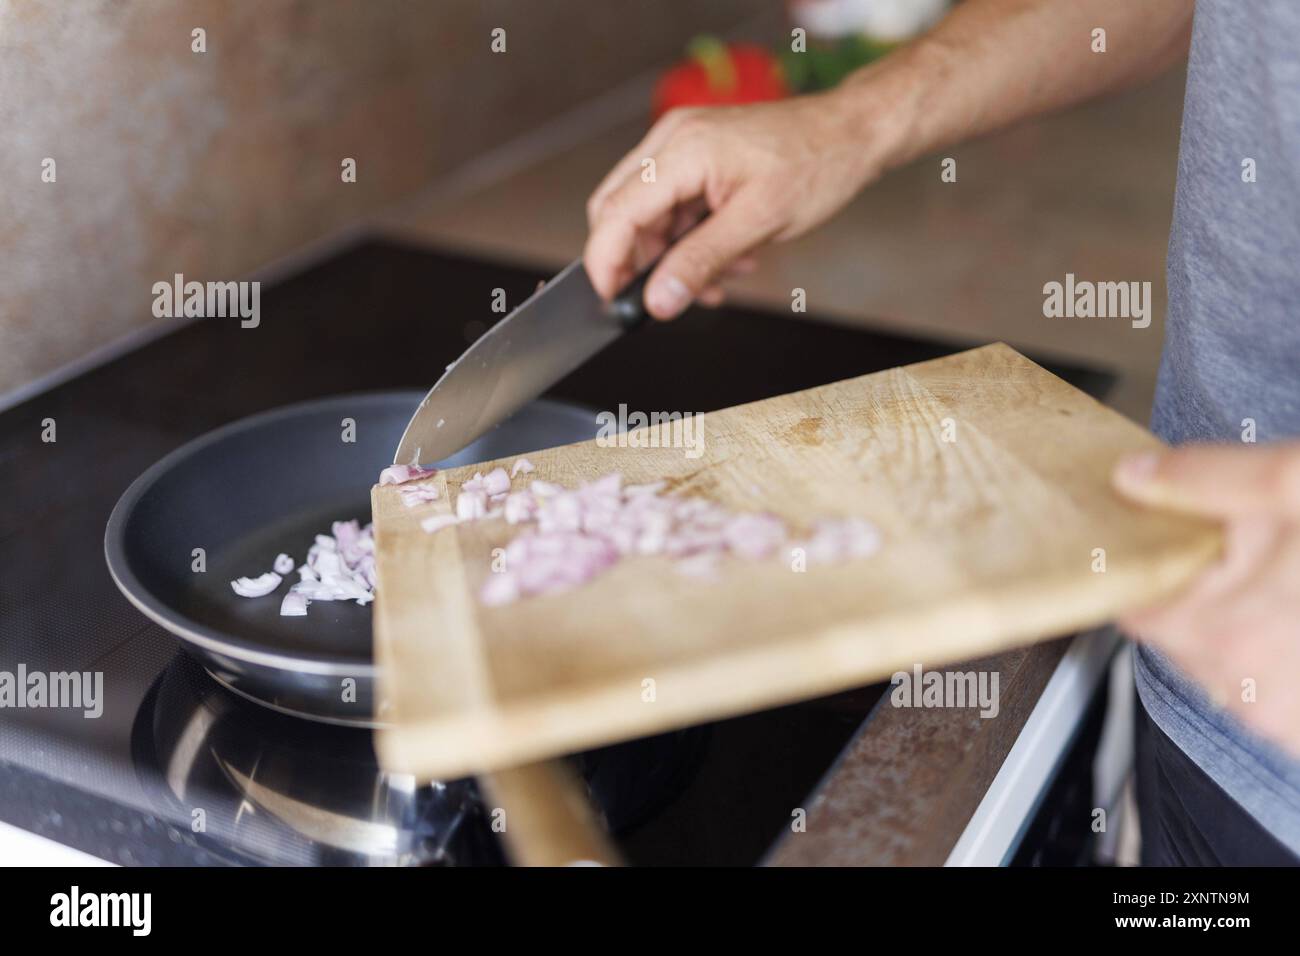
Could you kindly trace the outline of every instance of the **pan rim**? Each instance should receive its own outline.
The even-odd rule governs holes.
[[[306,408],[321,410],[342,402],[355,409],[357,403],[378,404],[409,397],[413,409],[423,393],[416,389],[387,389],[338,394],[299,401],[252,414],[221,425],[173,449],[142,472],[119,497],[105,526],[104,543],[105,561],[114,584],[134,607],[169,633],[208,652],[245,663],[315,675],[372,678],[379,672],[373,659],[345,661],[322,654],[269,651],[253,642],[213,629],[175,611],[136,576],[125,551],[125,531],[141,498],[180,462],[229,437],[299,414]]]
[[[232,435],[300,414],[304,409],[323,410],[342,403],[354,410],[359,403],[376,404],[405,400],[414,410],[426,392],[412,388],[393,388],[340,393],[305,399],[251,414],[219,426],[176,447],[148,467],[126,488],[112,509],[104,531],[104,555],[109,574],[118,589],[137,610],[180,641],[183,647],[248,665],[321,677],[349,677],[373,681],[380,671],[373,658],[344,660],[317,651],[271,651],[254,641],[215,629],[180,614],[140,581],[133,570],[125,549],[125,530],[139,501],[175,464]],[[590,419],[593,410],[581,403],[540,397],[525,406]]]

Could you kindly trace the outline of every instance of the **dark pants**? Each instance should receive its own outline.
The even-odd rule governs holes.
[[[1268,833],[1256,821],[1173,743],[1147,714],[1139,699],[1136,709],[1136,778],[1138,810],[1142,841],[1141,861],[1144,866],[1213,866],[1220,865],[1261,866],[1300,865],[1300,860]]]

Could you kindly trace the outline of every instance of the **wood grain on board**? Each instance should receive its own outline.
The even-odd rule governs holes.
[[[520,530],[501,521],[471,523],[426,535],[419,519],[450,510],[461,483],[495,462],[440,473],[441,500],[408,510],[392,485],[373,489],[379,583],[374,630],[386,727],[376,736],[383,764],[424,777],[448,777],[501,767],[866,684],[917,664],[935,667],[1091,626],[1172,592],[1219,552],[1218,529],[1196,519],[1141,510],[1115,496],[1108,481],[1114,463],[1123,453],[1157,446],[1155,437],[1001,344],[704,415],[702,456],[689,458],[682,448],[604,447],[591,441],[530,454],[536,477],[572,486],[617,470],[630,484],[666,479],[673,494],[704,496],[737,511],[771,511],[798,533],[819,517],[863,516],[881,528],[884,547],[872,558],[795,572],[787,556],[759,562],[728,558],[713,582],[682,576],[665,557],[632,557],[581,588],[489,609],[476,598],[496,549]]]

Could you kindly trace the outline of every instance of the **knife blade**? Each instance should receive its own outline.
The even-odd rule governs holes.
[[[647,317],[642,302],[644,285],[653,267],[645,269],[608,304],[602,300],[592,286],[580,259],[571,264],[478,339],[456,362],[449,366],[422,401],[405,430],[394,456],[394,463],[434,463],[451,456],[540,394]]]

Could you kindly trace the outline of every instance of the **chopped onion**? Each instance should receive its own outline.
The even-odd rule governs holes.
[[[398,490],[404,505],[409,508],[437,500],[439,495],[437,486],[429,483],[421,483],[398,488]]]
[[[354,600],[362,606],[372,601],[376,581],[374,551],[373,524],[368,524],[363,527],[355,520],[344,522],[333,522],[331,536],[317,535],[316,542],[308,552],[305,571],[300,571],[301,581],[292,587],[290,591],[300,594],[308,601]]]
[[[505,549],[505,569],[491,574],[480,591],[480,600],[495,606],[511,602],[522,596],[567,590],[585,583],[618,561],[618,553],[612,544],[602,538],[577,532],[558,531],[554,532],[531,532],[519,535]]]
[[[667,556],[678,573],[705,581],[717,577],[722,559],[728,555],[755,561],[769,558],[790,540],[783,520],[768,513],[736,513],[706,499],[665,495],[666,481],[624,486],[621,474],[612,473],[570,489],[552,482],[532,480],[527,489],[511,490],[512,477],[536,470],[526,458],[516,459],[509,473],[501,466],[484,475],[479,471],[461,485],[453,511],[423,518],[421,528],[431,534],[460,523],[504,517],[508,524],[523,527],[505,549],[503,567],[488,576],[478,594],[485,606],[503,606],[527,597],[575,589],[608,570],[625,556]],[[331,535],[318,535],[299,574],[301,579],[282,602],[282,615],[301,615],[311,600],[355,600],[362,605],[373,599],[375,585],[373,528],[353,522],[335,522]],[[863,519],[853,517],[815,521],[810,538],[793,545],[804,548],[810,562],[829,563],[872,556],[881,547],[878,529]],[[415,466],[393,466],[381,475],[381,484],[404,484],[435,473]],[[408,507],[438,499],[436,485],[420,484],[398,490]]]
[[[255,578],[242,577],[230,582],[232,588],[237,595],[248,598],[260,597],[269,594],[277,588],[282,580],[281,575],[273,571],[269,571]]]
[[[510,524],[518,524],[530,520],[536,515],[537,503],[533,495],[526,491],[509,493],[504,499],[504,518]]]
[[[490,496],[507,493],[511,486],[511,478],[503,467],[497,467],[482,478],[482,489]]]
[[[463,486],[456,503],[456,515],[459,520],[467,521],[485,517],[487,510],[487,494],[481,490],[472,490],[466,491]]]
[[[551,497],[566,490],[561,485],[538,479],[531,481],[530,490],[533,495],[539,498]]]
[[[496,470],[487,476],[477,474],[462,486],[455,519],[449,515],[438,521],[426,519],[426,530],[435,531],[456,522],[489,519],[502,513],[509,524],[524,527],[505,549],[505,568],[490,575],[481,586],[480,600],[488,606],[500,606],[530,596],[563,591],[582,585],[629,555],[667,556],[681,574],[701,579],[716,578],[722,558],[729,555],[753,561],[773,557],[788,540],[787,527],[777,516],[764,513],[736,513],[705,499],[664,495],[665,482],[623,486],[621,474],[612,473],[573,489],[536,479],[526,489],[504,495],[489,492],[501,486]],[[860,518],[817,521],[811,539],[805,543],[811,560],[827,562],[871,556],[881,543],[875,527]]]
[[[742,557],[754,560],[766,557],[775,551],[786,538],[785,527],[779,519],[767,514],[742,514],[729,519],[721,531],[729,549]]]
[[[424,468],[415,463],[410,465],[393,465],[383,469],[379,475],[379,485],[400,484],[430,477],[436,473],[437,468]]]
[[[315,535],[315,542],[308,551],[305,563],[297,568],[299,579],[281,601],[281,616],[304,616],[311,601],[353,600],[362,606],[372,601],[376,582],[373,525],[361,526],[358,521],[333,522],[330,535]],[[294,561],[290,555],[280,553],[275,560],[276,571],[268,572],[255,579],[241,578],[230,583],[236,593],[247,598],[269,595],[282,581],[281,575],[294,571]]]

